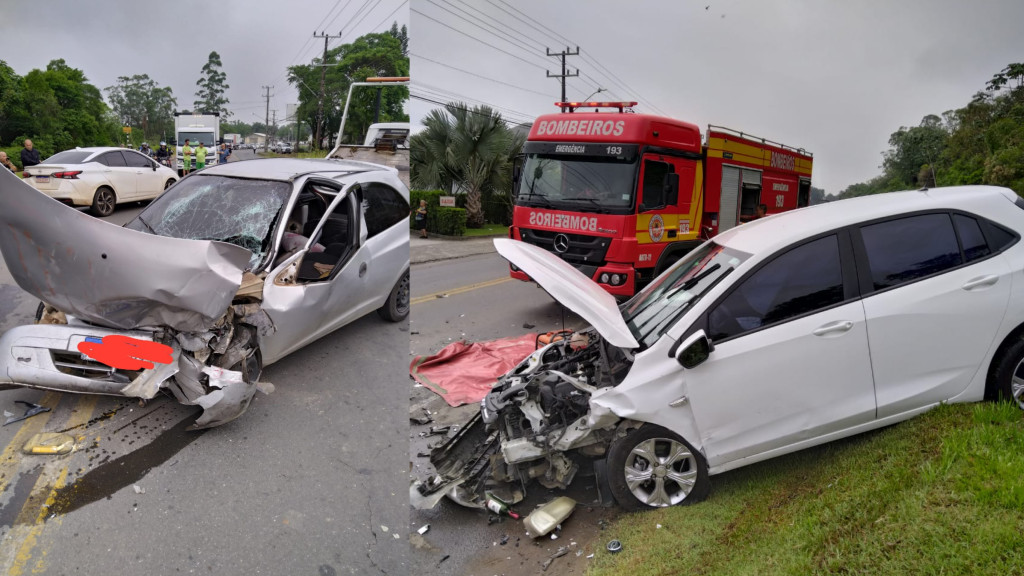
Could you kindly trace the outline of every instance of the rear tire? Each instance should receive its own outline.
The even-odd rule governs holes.
[[[410,287],[410,274],[407,270],[400,278],[389,295],[387,300],[383,306],[377,310],[378,314],[385,320],[392,322],[398,322],[403,320],[408,316],[410,309],[410,301],[409,297]]]
[[[687,505],[705,499],[709,490],[709,484],[707,464],[703,456],[680,436],[664,428],[651,424],[644,424],[612,442],[607,458],[611,492],[622,507],[631,510],[639,510],[676,505]]]
[[[106,186],[102,186],[95,192],[91,208],[91,213],[96,216],[101,217],[105,217],[111,215],[114,211],[116,204],[116,196],[113,190]]]
[[[997,360],[989,384],[990,388],[995,390],[997,399],[1004,399],[1013,402],[1024,411],[1024,339],[1018,337],[1002,351],[1001,355]]]

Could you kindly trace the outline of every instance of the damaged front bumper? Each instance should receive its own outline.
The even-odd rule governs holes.
[[[196,352],[185,349],[179,341],[191,342],[204,340],[204,335],[194,336],[169,331],[117,331],[77,322],[72,317],[69,324],[40,324],[15,327],[0,336],[0,387],[22,386],[64,392],[98,394],[151,399],[163,388],[183,404],[200,406],[205,410],[192,429],[210,428],[231,421],[245,412],[255,392],[259,371],[259,355],[255,348],[255,335],[229,338],[217,359],[220,363],[231,362],[238,370],[206,365],[196,358]],[[164,344],[173,350],[170,363],[153,363],[153,369],[120,370],[93,359],[79,351],[79,345],[85,342],[96,342],[113,335],[127,336],[139,340]],[[205,341],[216,346],[220,343],[213,332]]]

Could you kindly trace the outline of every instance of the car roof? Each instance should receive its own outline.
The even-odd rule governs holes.
[[[269,180],[290,181],[305,175],[317,173],[330,177],[347,174],[380,171],[393,171],[390,168],[373,163],[334,159],[272,158],[235,161],[206,168],[202,174],[235,177],[255,178]]]
[[[717,243],[751,254],[768,253],[815,235],[858,223],[906,213],[938,209],[957,209],[972,210],[982,215],[1000,214],[1017,198],[1016,193],[1006,188],[990,186],[960,186],[878,194],[825,203],[769,216],[723,232],[714,238]]]
[[[128,148],[116,147],[80,147],[61,151],[62,152],[77,151],[82,152],[86,152],[94,154],[99,153],[116,150],[137,152],[137,150],[132,149]]]

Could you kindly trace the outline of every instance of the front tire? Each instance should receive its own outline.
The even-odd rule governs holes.
[[[377,310],[378,314],[385,320],[392,322],[398,322],[403,320],[408,316],[410,309],[410,300],[409,296],[410,290],[410,274],[407,270],[400,278],[389,295],[387,300],[383,306]]]
[[[116,196],[113,190],[106,186],[102,186],[95,192],[93,201],[91,207],[92,214],[99,217],[105,217],[111,215],[114,211],[116,204]]]
[[[1008,345],[996,362],[989,385],[996,392],[997,399],[1004,399],[1012,401],[1024,411],[1024,339],[1018,338],[1012,344]]]
[[[165,182],[164,189],[165,190],[166,190],[172,186],[175,182],[175,180],[173,179],[169,179]]]
[[[680,436],[662,427],[650,424],[644,424],[612,442],[607,458],[611,492],[623,508],[634,510],[690,504],[705,499],[709,489],[707,464],[702,455]]]

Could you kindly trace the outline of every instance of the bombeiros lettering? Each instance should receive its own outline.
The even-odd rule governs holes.
[[[569,214],[562,214],[546,212],[530,212],[529,219],[530,226],[539,226],[586,232],[597,232],[598,218],[592,217]]]
[[[537,136],[554,135],[574,135],[583,136],[587,135],[620,136],[625,132],[625,120],[585,120],[581,121],[573,120],[552,120],[539,122],[537,126]]]
[[[795,157],[790,155],[784,154],[775,151],[771,151],[771,167],[791,171],[795,169]]]

